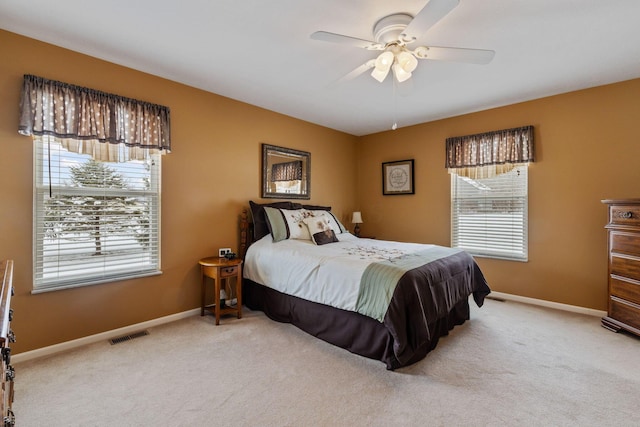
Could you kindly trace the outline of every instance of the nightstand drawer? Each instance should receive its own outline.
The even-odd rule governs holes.
[[[221,267],[220,270],[220,277],[224,278],[227,277],[236,276],[238,272],[238,266],[231,266],[229,267]]]

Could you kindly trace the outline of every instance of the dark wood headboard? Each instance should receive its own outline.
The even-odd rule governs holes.
[[[240,215],[240,236],[239,255],[238,253],[239,258],[244,259],[248,248],[253,241],[253,223],[249,218],[247,209],[243,209]]]

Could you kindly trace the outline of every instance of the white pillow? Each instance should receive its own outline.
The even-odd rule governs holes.
[[[284,209],[280,209],[287,224],[287,227],[289,231],[289,236],[286,238],[292,239],[311,240],[311,236],[308,228],[304,222],[305,218],[310,216],[309,211],[305,209],[290,210]]]
[[[333,230],[327,217],[323,215],[321,216],[312,216],[304,218],[303,222],[306,224],[312,240],[316,245],[322,245],[334,242],[339,242]]]
[[[329,225],[336,235],[344,232],[347,230],[342,228],[340,223],[331,211],[323,210],[309,210],[310,214],[309,216],[314,217],[322,217],[326,218]]]

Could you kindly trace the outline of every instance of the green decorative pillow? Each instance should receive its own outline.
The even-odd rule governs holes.
[[[311,240],[317,245],[322,245],[335,242],[339,242],[326,216],[305,217],[303,221],[308,228],[309,233],[311,236]]]
[[[290,233],[288,228],[287,223],[280,209],[275,208],[271,207],[263,207],[264,211],[268,228],[274,242],[278,242],[289,238]]]
[[[249,202],[251,210],[253,225],[253,241],[256,241],[260,239],[264,236],[270,233],[264,210],[265,207],[280,208],[291,209],[293,204],[289,201],[283,202],[276,202],[260,204],[251,201]]]

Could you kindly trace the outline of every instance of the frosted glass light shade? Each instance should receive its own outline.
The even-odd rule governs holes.
[[[409,79],[412,75],[412,73],[404,70],[403,69],[399,64],[394,64],[393,68],[393,72],[395,77],[397,81],[401,83]]]
[[[416,58],[411,54],[405,51],[398,53],[396,59],[398,65],[406,72],[410,73],[414,71],[417,66],[418,62]]]
[[[370,75],[380,82],[384,81],[389,72],[394,61],[394,56],[392,52],[386,51],[378,56],[375,62],[375,68]]]
[[[377,57],[375,64],[375,68],[381,70],[388,70],[391,66],[394,60],[394,56],[392,52],[388,51],[385,51]]]
[[[413,55],[405,51],[403,51],[396,55],[396,60],[393,66],[393,72],[395,77],[398,82],[403,82],[409,79],[412,75],[412,71],[414,71],[417,66],[418,61]]]

